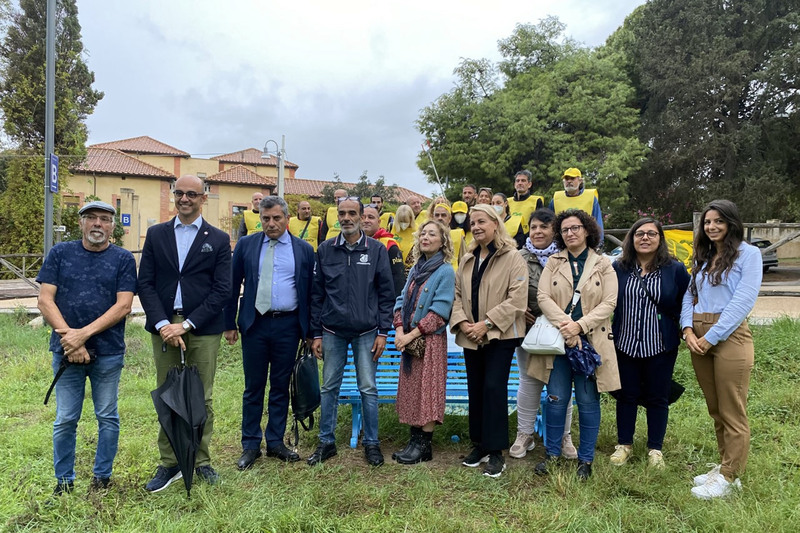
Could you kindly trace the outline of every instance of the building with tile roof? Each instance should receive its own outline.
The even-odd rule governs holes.
[[[126,233],[123,243],[129,250],[140,250],[148,227],[167,220],[176,215],[172,190],[177,178],[184,175],[194,175],[204,179],[208,198],[203,209],[203,217],[210,223],[228,232],[235,239],[241,212],[251,208],[251,197],[256,191],[266,195],[274,194],[277,185],[278,161],[274,155],[262,159],[262,150],[250,148],[209,158],[194,157],[189,153],[147,136],[95,144],[88,147],[85,160],[70,167],[72,175],[62,187],[62,199],[65,204],[82,205],[87,196],[95,196],[116,206]],[[284,160],[285,193],[321,198],[323,188],[332,182],[295,178],[298,164]],[[402,187],[398,187],[398,201],[403,202],[411,195],[424,196]],[[354,187],[355,183],[342,183],[345,188]]]

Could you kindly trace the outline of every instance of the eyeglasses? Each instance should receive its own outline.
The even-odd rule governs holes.
[[[561,229],[561,233],[562,235],[566,235],[571,232],[575,234],[576,234],[585,226],[579,225],[574,225],[569,227],[563,228]]]
[[[102,216],[91,214],[81,215],[81,218],[90,222],[93,222],[99,219],[102,223],[110,223],[114,221],[113,217],[104,215]]]
[[[202,195],[203,194],[193,191],[187,191],[175,190],[173,193],[175,198],[178,199],[182,198],[185,194],[190,200],[193,200]]]
[[[650,230],[651,231],[637,231],[634,233],[634,237],[638,239],[642,239],[646,236],[651,239],[655,239],[659,234],[658,232]]]
[[[352,196],[348,196],[346,197],[341,197],[336,201],[337,205],[345,201],[354,201],[360,203],[361,203],[361,199],[360,197]]]

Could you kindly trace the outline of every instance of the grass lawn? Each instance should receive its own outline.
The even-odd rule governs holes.
[[[263,457],[246,473],[234,468],[240,452],[239,438],[242,379],[240,346],[222,347],[215,387],[215,431],[212,443],[212,460],[222,479],[217,487],[196,483],[189,500],[180,482],[153,496],[142,489],[155,470],[157,458],[157,422],[149,394],[156,383],[148,335],[138,326],[128,325],[128,353],[120,388],[121,439],[111,488],[106,494],[88,493],[97,431],[89,398],[78,430],[76,491],[45,506],[55,483],[52,470],[52,426],[56,405],[41,405],[52,376],[47,345],[49,330],[29,328],[13,315],[0,316],[0,531],[202,531],[351,532],[618,531],[723,531],[754,532],[797,531],[800,518],[800,349],[800,323],[785,319],[767,327],[754,327],[756,354],[749,404],[752,438],[750,459],[742,493],[726,500],[707,502],[694,499],[690,493],[692,476],[708,471],[707,463],[718,460],[713,430],[686,351],[681,352],[674,377],[686,386],[686,393],[673,407],[664,447],[665,471],[647,469],[644,411],[640,411],[634,459],[623,467],[612,467],[607,460],[616,443],[614,401],[607,394],[602,397],[603,414],[593,477],[586,483],[577,482],[573,463],[543,479],[533,474],[533,466],[543,455],[541,443],[523,460],[507,458],[508,469],[497,481],[481,475],[480,470],[460,467],[460,458],[469,452],[466,416],[448,416],[434,436],[434,461],[414,466],[400,466],[390,460],[390,453],[404,445],[408,429],[398,423],[392,404],[380,407],[380,433],[387,464],[374,470],[364,462],[361,450],[348,448],[350,407],[340,409],[339,456],[314,469],[303,462],[287,465]],[[316,445],[316,430],[301,435],[299,454],[305,459]],[[516,416],[512,414],[511,431],[515,432]]]

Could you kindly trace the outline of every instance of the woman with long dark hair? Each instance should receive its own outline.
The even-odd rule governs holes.
[[[664,468],[662,449],[668,418],[671,380],[681,339],[679,323],[682,301],[690,279],[684,264],[670,256],[662,226],[658,221],[651,218],[643,218],[634,223],[624,239],[621,256],[613,265],[618,281],[617,305],[612,326],[619,370],[621,389],[615,393],[618,443],[610,459],[611,464],[619,466],[625,464],[633,453],[633,442],[639,399],[643,396],[647,419],[648,437],[647,444],[649,465],[658,468]]]
[[[749,451],[750,429],[746,410],[750,376],[754,362],[754,346],[746,318],[756,302],[762,279],[762,260],[760,250],[744,241],[744,228],[736,204],[727,200],[714,200],[705,207],[701,215],[702,227],[695,235],[691,286],[683,298],[681,323],[697,378],[705,397],[709,413],[714,423],[721,464],[707,473],[695,477],[692,493],[696,498],[707,499],[727,496],[737,487],[742,487],[739,477],[745,470]]]
[[[575,371],[566,355],[542,356],[551,360],[547,387],[545,460],[536,465],[535,473],[545,476],[560,457],[566,412],[571,406],[573,383],[579,418],[578,479],[585,480],[590,478],[601,416],[599,392],[616,390],[620,388],[615,352],[611,332],[610,317],[614,310],[617,296],[617,280],[609,259],[596,252],[601,242],[599,226],[588,213],[576,209],[568,209],[558,214],[555,220],[556,242],[560,251],[549,258],[540,279],[537,301],[545,317],[562,332],[567,347],[581,346],[587,339],[599,355],[602,363],[591,377]]]

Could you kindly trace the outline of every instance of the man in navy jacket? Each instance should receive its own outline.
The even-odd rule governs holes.
[[[219,477],[210,464],[209,444],[213,428],[212,392],[218,351],[224,326],[222,310],[230,295],[230,275],[231,253],[229,236],[204,220],[200,213],[206,198],[203,180],[189,174],[176,180],[174,193],[177,216],[169,221],[149,228],[143,248],[138,280],[140,301],[146,315],[145,329],[151,333],[158,386],[164,383],[169,369],[180,365],[180,351],[185,350],[186,366],[196,365],[204,386],[207,420],[195,461],[196,476],[214,485]],[[145,487],[150,492],[159,492],[181,477],[174,452],[163,429],[159,433],[160,464],[155,476]]]
[[[232,290],[224,312],[226,341],[233,346],[238,339],[237,324],[242,336],[242,355],[245,385],[242,406],[242,454],[236,465],[241,470],[248,469],[261,454],[261,425],[267,376],[269,380],[268,420],[264,434],[268,456],[287,462],[299,461],[300,456],[283,444],[289,404],[289,382],[299,341],[310,337],[310,308],[311,286],[314,264],[314,251],[310,244],[290,234],[287,229],[289,217],[288,205],[283,199],[275,196],[267,196],[260,202],[262,232],[242,238],[236,245],[232,262]],[[244,290],[236,323],[236,309],[242,282]]]
[[[350,197],[341,200],[338,206],[338,221],[341,227],[341,234],[320,244],[318,249],[312,291],[311,330],[314,337],[312,349],[317,358],[324,358],[320,421],[320,444],[307,461],[312,466],[337,454],[334,434],[337,417],[338,395],[342,381],[348,346],[352,346],[363,408],[365,458],[370,465],[379,466],[384,460],[378,444],[378,399],[376,381],[377,362],[383,351],[388,333],[392,326],[392,311],[395,299],[393,280],[386,248],[382,243],[366,236],[360,228],[363,205],[358,198]]]

